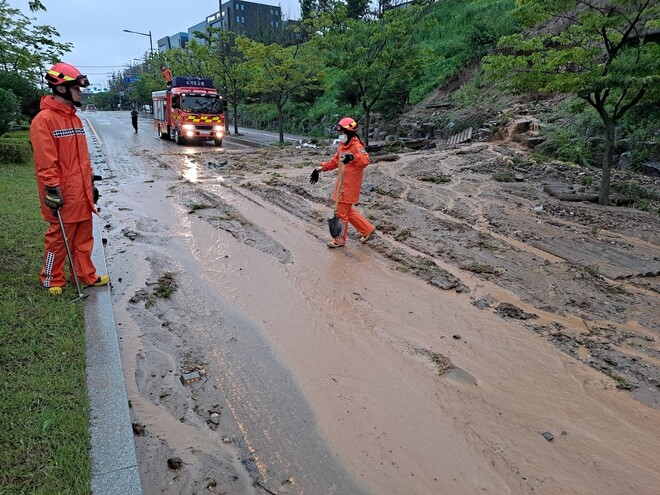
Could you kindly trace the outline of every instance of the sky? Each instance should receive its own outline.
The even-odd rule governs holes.
[[[141,35],[123,32],[124,29],[151,34],[154,51],[157,51],[158,39],[181,32],[186,32],[189,27],[201,22],[209,15],[218,11],[219,0],[122,0],[100,1],[60,0],[42,0],[48,12],[29,12],[28,0],[8,0],[9,6],[19,9],[27,16],[34,19],[32,25],[50,25],[60,33],[59,42],[71,42],[74,46],[73,50],[62,57],[64,61],[75,66],[88,77],[92,86],[105,87],[108,75],[129,65],[137,59],[141,59],[150,48],[149,37]],[[299,0],[251,0],[255,2],[281,7],[284,19],[299,19]]]

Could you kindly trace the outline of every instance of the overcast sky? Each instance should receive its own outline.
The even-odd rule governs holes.
[[[209,15],[218,11],[219,5],[218,0],[121,0],[99,1],[61,0],[42,0],[48,11],[32,13],[28,10],[28,0],[8,0],[9,6],[19,9],[30,18],[35,18],[33,25],[52,25],[61,35],[59,41],[73,43],[74,49],[63,56],[63,60],[76,66],[87,75],[93,85],[105,85],[108,72],[118,71],[135,59],[142,58],[149,49],[149,37],[123,32],[124,29],[146,33],[151,31],[154,51],[158,50],[158,39],[181,32],[186,32],[189,27],[202,21]],[[299,0],[251,0],[256,2],[281,7],[284,19],[299,19]]]

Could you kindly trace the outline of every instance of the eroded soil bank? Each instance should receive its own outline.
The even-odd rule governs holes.
[[[308,183],[310,168],[331,155],[331,146],[251,150],[242,148],[181,147],[150,140],[122,143],[106,139],[107,158],[97,163],[105,174],[101,199],[106,249],[145,493],[465,494],[484,493],[653,494],[660,485],[659,456],[660,216],[634,209],[561,201],[542,190],[549,184],[581,185],[589,171],[556,164],[535,164],[512,143],[477,143],[398,153],[382,161],[377,153],[366,172],[360,208],[376,224],[379,233],[363,246],[351,230],[347,248],[330,251],[325,247],[333,174],[325,174],[314,187]],[[516,182],[494,181],[499,172],[514,172]],[[172,458],[182,459],[180,467],[167,466]],[[651,179],[646,187],[660,189]]]

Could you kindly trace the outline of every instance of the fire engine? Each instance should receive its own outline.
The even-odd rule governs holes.
[[[161,139],[173,139],[178,145],[185,142],[213,140],[217,146],[221,146],[225,131],[225,111],[227,107],[226,102],[214,87],[211,78],[177,77],[172,78],[172,85],[170,89],[152,92],[154,119],[154,128]]]

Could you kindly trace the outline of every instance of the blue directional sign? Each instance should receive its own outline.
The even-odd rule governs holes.
[[[139,76],[138,75],[134,75],[132,76],[124,76],[123,79],[124,83],[128,84],[137,82],[139,80]]]

